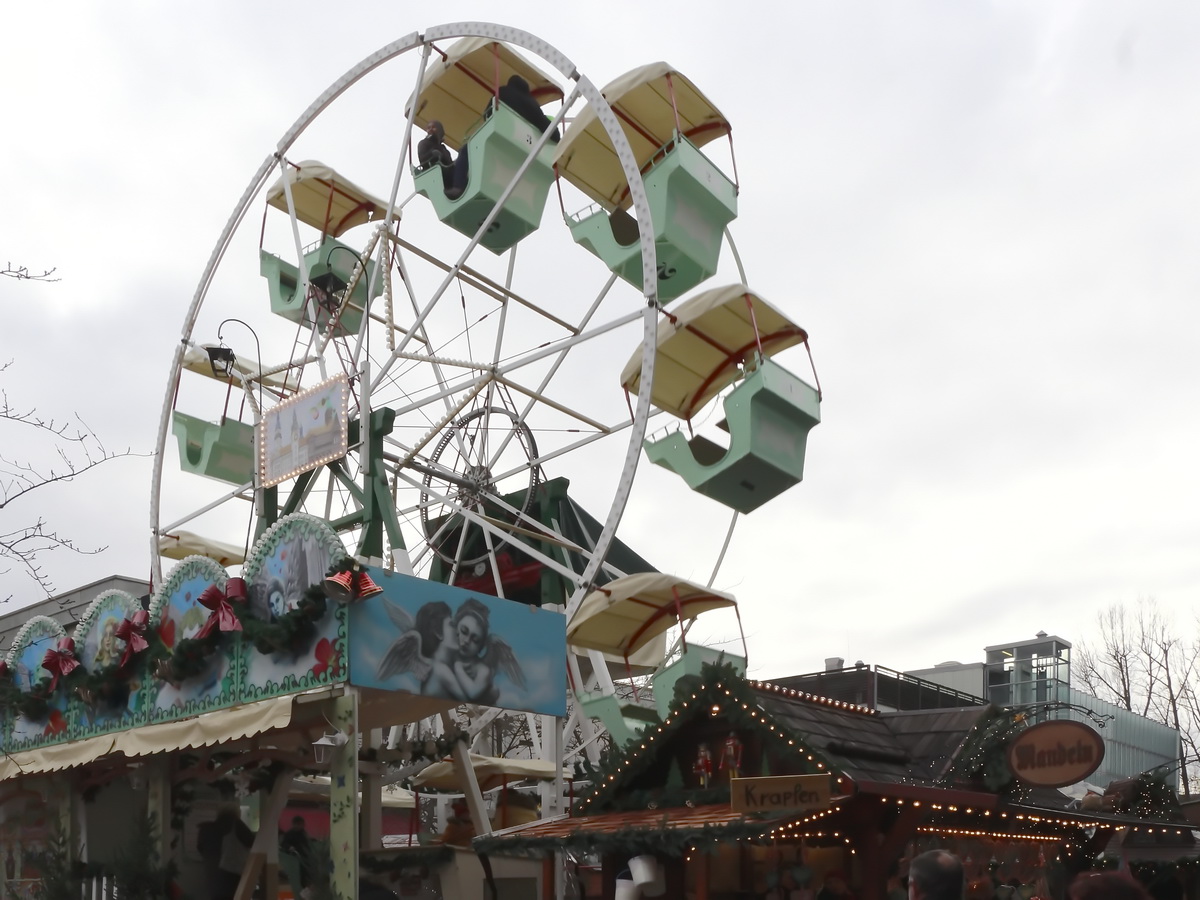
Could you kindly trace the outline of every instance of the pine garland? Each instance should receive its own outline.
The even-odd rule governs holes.
[[[665,811],[662,828],[625,828],[610,832],[581,829],[569,835],[522,837],[518,834],[497,837],[483,836],[473,840],[473,849],[481,853],[497,852],[507,855],[538,856],[569,848],[580,854],[612,854],[625,858],[647,853],[670,858],[680,858],[692,852],[713,853],[720,846],[736,840],[754,840],[761,837],[767,827],[762,821],[748,820],[735,821],[725,825],[705,825],[698,828],[670,828]]]
[[[361,854],[360,861],[362,868],[377,874],[402,872],[408,869],[426,867],[432,868],[451,859],[454,851],[451,847],[444,845],[408,848]]]
[[[285,652],[295,652],[309,642],[316,633],[316,624],[327,612],[327,599],[322,585],[313,585],[306,589],[296,607],[273,620],[260,619],[250,608],[248,603],[236,602],[230,603],[240,624],[244,637],[259,653],[266,655]],[[154,657],[160,662],[155,673],[172,681],[182,681],[199,674],[204,670],[211,655],[221,643],[223,633],[214,630],[202,639],[181,639],[170,654],[158,639]],[[345,557],[327,569],[326,577],[352,570],[355,563],[352,557]]]

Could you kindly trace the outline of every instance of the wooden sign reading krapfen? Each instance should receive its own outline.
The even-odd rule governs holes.
[[[819,809],[828,806],[831,795],[831,780],[828,774],[808,775],[731,778],[731,809],[736,812],[762,812]]]

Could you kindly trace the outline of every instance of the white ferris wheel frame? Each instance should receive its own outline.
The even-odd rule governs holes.
[[[468,37],[478,37],[515,45],[539,57],[575,85],[571,96],[564,101],[559,120],[578,95],[586,100],[610,138],[627,181],[640,236],[644,306],[640,387],[629,426],[630,435],[614,498],[600,532],[586,555],[588,560],[564,611],[569,619],[598,575],[619,526],[641,455],[650,413],[658,318],[657,265],[653,226],[642,174],[616,115],[597,87],[565,55],[540,38],[520,29],[487,22],[458,22],[415,32],[388,44],[362,60],[330,85],[298,118],[255,172],[218,238],[188,308],[172,361],[161,413],[152,475],[150,512],[152,572],[156,585],[162,582],[162,564],[159,549],[162,473],[175,391],[199,312],[216,272],[239,225],[275,169],[283,165],[288,150],[311,123],[339,96],[380,65],[411,51],[423,48],[422,75],[433,42]],[[396,210],[396,200],[411,133],[415,104],[409,104],[409,116],[384,224],[388,228]],[[504,201],[503,197],[462,254],[454,270],[460,269]],[[449,274],[426,308],[427,313],[453,277]],[[364,417],[370,414],[369,389],[364,392]],[[508,187],[510,192],[525,171],[523,165]],[[403,344],[389,358],[389,363],[401,357]],[[323,354],[318,354],[318,362],[323,366]]]

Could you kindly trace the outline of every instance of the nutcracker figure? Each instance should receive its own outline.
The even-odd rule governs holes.
[[[723,775],[728,778],[741,777],[741,770],[743,746],[735,732],[731,731],[724,742],[719,764],[719,768]]]
[[[710,751],[706,743],[701,743],[698,748],[697,757],[693,767],[693,772],[698,778],[701,789],[709,787],[713,771],[713,763]]]

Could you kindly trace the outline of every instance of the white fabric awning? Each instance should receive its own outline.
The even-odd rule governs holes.
[[[435,51],[430,58],[419,90],[414,121],[414,141],[419,139],[416,128],[424,130],[432,120],[440,121],[444,128],[446,144],[456,150],[462,146],[470,129],[483,115],[499,86],[504,85],[512,75],[519,75],[529,84],[532,96],[542,105],[563,99],[563,91],[557,83],[533,64],[504,44],[481,37],[467,37],[454,42],[442,56]]]
[[[488,757],[471,753],[470,760],[481,790],[487,790],[524,779],[543,780],[553,780],[556,776],[557,764],[552,761]],[[448,759],[431,764],[412,778],[413,786],[452,791],[465,790],[453,760]],[[562,770],[563,778],[570,781],[574,776],[569,770]]]
[[[298,695],[289,695],[212,712],[188,719],[143,726],[121,732],[15,752],[0,759],[0,781],[20,776],[58,771],[82,766],[114,753],[133,757],[220,744],[259,734],[288,725],[291,720],[293,699]]]
[[[737,606],[734,597],[673,576],[657,573],[641,573],[616,579],[590,593],[579,606],[567,627],[567,642],[573,647],[623,655],[629,654],[674,626],[711,610]]]
[[[179,530],[158,537],[158,547],[160,555],[172,559],[181,560],[191,556],[202,556],[212,559],[222,566],[241,565],[244,561],[244,553],[241,547],[205,538],[189,531]]]
[[[619,119],[640,168],[644,169],[663,146],[673,139],[676,128],[697,147],[730,132],[730,124],[724,116],[691,81],[665,62],[655,62],[630,71],[610,83],[601,91]],[[607,209],[628,207],[631,203],[627,190],[627,181],[615,150],[603,126],[588,105],[574,120],[556,149],[555,163],[560,175]]]
[[[287,199],[284,188],[285,178],[290,185],[298,219],[327,235],[337,237],[352,228],[368,221],[383,221],[387,206],[368,192],[346,179],[329,166],[314,160],[307,160],[300,163],[298,168],[285,164],[283,174],[267,191],[266,200],[269,205],[288,213]]]
[[[689,419],[726,387],[742,376],[742,364],[761,344],[763,353],[767,357],[807,340],[807,333],[776,308],[741,284],[713,288],[694,296],[663,316],[658,323],[656,356],[651,402],[657,407],[682,419]],[[635,395],[640,388],[641,354],[639,350],[630,357],[621,374],[621,385]]]
[[[192,718],[143,726],[122,732],[117,735],[114,750],[133,757],[220,744],[264,733],[290,724],[295,694],[215,711]]]
[[[331,781],[330,775],[298,775],[293,778],[290,794],[292,798],[328,797]],[[413,809],[415,805],[415,794],[411,791],[394,784],[385,784],[381,790],[381,805],[387,809]],[[359,791],[360,800],[363,792]]]
[[[268,374],[260,377],[260,371],[256,363],[235,355],[234,369],[248,381],[257,384],[260,380],[265,387],[283,390],[288,387],[283,373]],[[190,347],[185,351],[182,363],[182,369],[227,383],[227,379],[215,376],[207,349],[211,344],[204,344]],[[297,388],[298,373],[292,376],[290,387],[293,391]]]

